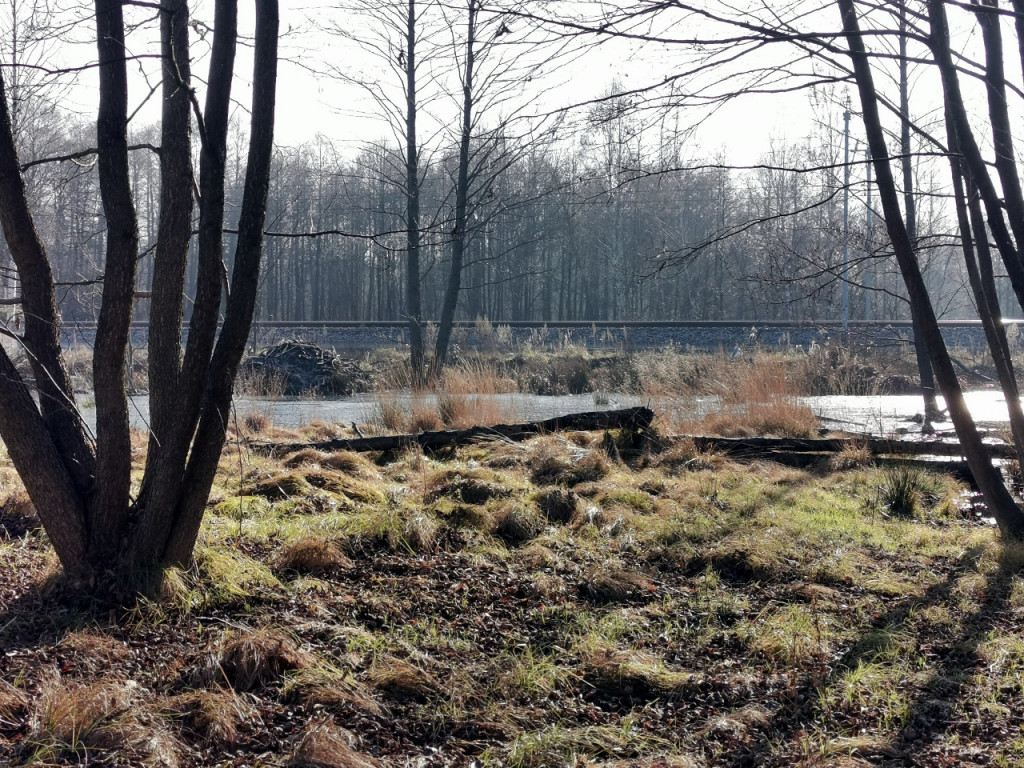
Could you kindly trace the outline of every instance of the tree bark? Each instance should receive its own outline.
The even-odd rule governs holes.
[[[415,0],[408,0],[406,35],[406,70],[406,186],[407,282],[406,298],[410,344],[410,365],[414,387],[421,384],[424,372],[424,345],[422,321],[420,262],[420,199],[419,154],[417,131],[416,6]]]
[[[438,377],[446,363],[454,318],[460,291],[468,223],[469,169],[474,100],[473,83],[476,52],[476,26],[479,9],[478,0],[469,0],[468,13],[465,68],[462,81],[463,103],[456,186],[456,198],[454,227],[451,234],[451,260],[432,364],[432,377]]]
[[[263,235],[270,181],[276,102],[277,59],[279,16],[278,0],[256,0],[256,20],[251,129],[244,190],[229,295],[222,329],[211,362],[204,406],[182,486],[180,499],[162,559],[166,564],[185,565],[190,560],[224,444],[231,405],[233,383],[245,348],[255,311],[263,249]]]
[[[941,77],[948,118],[952,121],[960,151],[984,205],[990,231],[995,241],[1019,305],[1024,309],[1024,262],[1004,219],[1002,199],[993,182],[972,130],[959,85],[959,79],[949,44],[949,35],[944,6],[941,0],[928,0],[928,11],[930,30],[928,42]],[[1015,226],[1024,229],[1024,221]]]
[[[96,408],[97,459],[95,496],[90,500],[89,549],[97,564],[108,564],[117,558],[122,530],[128,513],[131,463],[128,405],[125,384],[125,354],[133,306],[139,238],[129,173],[127,132],[128,110],[128,93],[124,23],[121,0],[95,0],[100,85],[97,124],[97,164],[101,196],[106,223],[106,249],[102,297],[93,356],[93,379]]]
[[[900,142],[901,150],[901,164],[903,179],[903,191],[906,226],[911,243],[917,243],[917,221],[916,200],[914,195],[913,158],[910,136],[909,101],[909,62],[907,56],[907,39],[906,0],[899,0],[899,17],[900,21],[899,44],[899,85],[901,120]],[[924,403],[924,413],[927,424],[941,413],[937,404],[936,385],[927,350],[919,333],[914,329],[914,346]]]

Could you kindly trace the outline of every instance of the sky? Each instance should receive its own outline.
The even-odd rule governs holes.
[[[389,135],[387,124],[368,115],[377,108],[362,90],[327,73],[332,69],[371,77],[383,68],[350,41],[329,31],[336,26],[362,37],[373,31],[365,17],[339,10],[339,4],[360,0],[281,0],[281,63],[278,98],[277,143],[293,146],[322,136],[335,143],[343,155],[353,155],[361,144]],[[532,83],[524,97],[525,108],[545,112],[602,96],[615,81],[626,90],[698,69],[707,57],[717,58],[719,69],[703,71],[679,83],[691,95],[709,87],[718,92],[750,85],[749,70],[771,64],[786,66],[804,80],[824,71],[794,60],[792,48],[766,46],[733,61],[730,57],[743,46],[703,47],[678,44],[643,44],[604,37],[601,45],[593,46],[593,34],[579,39],[590,47]],[[850,94],[844,85],[828,90],[746,95],[718,106],[714,111],[691,106],[678,112],[681,126],[695,125],[692,150],[706,158],[720,157],[739,167],[762,162],[773,146],[804,142],[808,136],[841,130],[842,103]],[[739,36],[737,29],[702,16],[700,10],[724,14],[731,7],[740,19],[789,14],[805,29],[836,30],[838,13],[830,0],[786,0],[771,4],[754,0],[734,0],[730,3],[696,3],[697,13],[661,13],[640,15],[641,20],[617,26],[621,31],[676,39]],[[80,21],[66,28],[62,38],[79,41],[77,45],[48,46],[41,54],[43,63],[83,64],[95,57],[87,11],[79,11]],[[65,106],[84,115],[94,109],[94,70],[86,70],[64,100]],[[613,15],[617,7],[612,1],[575,0],[545,6],[556,20],[592,9]],[[194,1],[196,73],[203,71],[203,25],[213,23],[210,0],[198,0]],[[235,92],[243,116],[251,65],[246,46],[240,47]],[[135,71],[133,98],[139,104],[154,77],[139,74],[154,63],[143,60]],[[18,4],[23,15],[32,0],[6,0],[0,11],[0,33],[8,40],[10,9]],[[928,90],[936,91],[927,74],[916,74],[915,96],[928,112]],[[137,123],[157,122],[158,102],[150,97],[140,109]],[[440,106],[434,111],[437,126],[448,129],[457,122],[453,108]],[[240,2],[241,27],[251,26],[251,2]],[[133,52],[144,54],[154,51],[151,38],[133,43]],[[149,9],[135,6],[131,11],[139,21],[153,15]],[[860,131],[856,119],[851,124],[855,145]],[[644,0],[628,0],[633,8],[644,8]],[[974,26],[963,12],[959,23]],[[515,18],[510,24],[520,28],[525,22]],[[1016,66],[1015,56],[1007,56],[1008,64]]]

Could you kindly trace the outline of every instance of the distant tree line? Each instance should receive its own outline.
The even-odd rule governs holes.
[[[726,158],[705,158],[683,136],[643,126],[613,99],[591,110],[584,129],[570,140],[546,142],[519,153],[476,201],[466,235],[462,288],[455,319],[528,320],[791,320],[840,319],[844,227],[841,129],[825,131],[800,143],[778,146],[758,168],[729,169]],[[382,141],[346,158],[325,138],[275,149],[267,217],[266,258],[256,310],[258,320],[405,320],[405,193],[401,182],[403,148]],[[52,257],[65,319],[86,321],[97,317],[106,232],[93,156],[31,165],[26,175],[40,233]],[[907,320],[902,284],[880,226],[867,241],[864,178],[853,182],[849,222],[850,319]],[[453,219],[451,176],[457,158],[453,152],[423,167],[420,259],[423,317],[437,318],[446,286]],[[962,271],[941,200],[929,195],[921,203],[922,265],[936,308],[948,318],[968,316]],[[131,135],[130,178],[139,213],[141,253],[137,288],[143,300],[151,289],[161,191],[155,128]],[[71,155],[90,144],[89,125],[53,111],[22,132],[22,162]],[[246,143],[237,126],[229,136],[225,195],[230,239],[243,191]],[[2,251],[3,299],[18,295],[6,247]],[[148,317],[148,301],[139,300],[135,319]],[[185,292],[193,296],[196,276],[192,266]],[[865,283],[873,288],[869,311]]]

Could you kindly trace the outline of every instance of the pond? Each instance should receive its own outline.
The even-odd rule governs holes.
[[[577,412],[623,408],[639,405],[649,405],[657,411],[677,411],[689,418],[698,418],[721,407],[718,397],[658,398],[654,399],[631,395],[592,394],[551,396],[511,393],[481,396],[495,403],[503,421],[531,421]],[[802,398],[823,421],[824,426],[838,430],[884,435],[916,431],[920,427],[913,420],[923,410],[921,397],[912,395],[886,395],[882,396],[827,396]],[[382,395],[370,393],[330,400],[292,399],[236,398],[235,405],[239,418],[254,412],[264,413],[277,426],[287,428],[297,427],[318,420],[333,423],[365,423],[374,418]],[[997,389],[965,393],[968,405],[978,424],[996,428],[1008,421],[1005,399]],[[413,395],[407,392],[393,392],[384,397],[409,413],[414,405],[433,405],[436,401],[433,395]],[[148,423],[148,397],[143,393],[130,399],[132,426],[145,429]],[[96,410],[87,403],[82,410],[87,422],[94,428]],[[951,429],[952,424],[935,424],[938,430]]]

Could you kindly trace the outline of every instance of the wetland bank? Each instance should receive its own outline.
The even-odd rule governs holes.
[[[161,595],[120,612],[96,611],[63,597],[52,553],[11,467],[0,468],[2,515],[0,603],[0,758],[11,765],[326,766],[712,766],[1015,765],[1024,754],[1024,712],[1021,549],[1004,547],[956,482],[937,474],[877,468],[856,447],[802,471],[763,461],[737,462],[671,437],[679,425],[661,420],[643,442],[626,433],[557,433],[522,442],[488,441],[429,454],[413,451],[367,455],[306,449],[275,460],[248,450],[249,440],[312,441],[349,434],[352,427],[322,422],[286,430],[256,411],[232,426],[192,569],[169,571]],[[800,434],[819,429],[812,413],[794,403],[779,360],[762,360],[727,386],[758,407],[708,415],[700,428],[721,433]],[[403,410],[382,397],[365,430],[481,421],[497,407],[479,392],[483,368],[466,365],[428,405]]]

